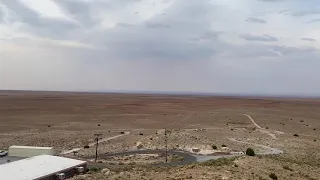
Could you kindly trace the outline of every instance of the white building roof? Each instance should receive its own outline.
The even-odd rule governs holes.
[[[11,180],[31,180],[39,178],[53,174],[61,171],[66,169],[81,165],[87,162],[68,158],[46,155],[39,155],[41,156],[37,156],[21,160],[6,164],[0,165],[0,179]]]
[[[10,146],[9,149],[12,148],[27,149],[44,149],[49,150],[54,148],[52,147],[42,147],[28,146]]]

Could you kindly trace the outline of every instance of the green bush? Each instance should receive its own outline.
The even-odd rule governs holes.
[[[255,156],[255,153],[253,149],[252,148],[248,148],[246,151],[246,155],[251,156]]]
[[[179,162],[184,160],[184,157],[182,156],[176,155],[174,154],[171,159],[171,162]]]
[[[210,146],[212,147],[212,149],[216,150],[217,148],[217,146],[215,145]]]
[[[89,171],[96,172],[100,171],[101,169],[102,168],[93,167],[89,169]]]
[[[271,179],[276,180],[278,179],[276,175],[273,173],[272,172],[269,176]]]

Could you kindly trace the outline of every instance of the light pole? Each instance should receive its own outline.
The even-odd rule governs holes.
[[[95,135],[96,145],[96,150],[95,159],[95,163],[97,161],[98,153],[98,147],[99,139],[102,134],[93,134]]]

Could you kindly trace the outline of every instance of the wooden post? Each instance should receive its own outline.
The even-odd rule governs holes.
[[[98,156],[98,147],[99,139],[102,134],[94,134],[95,136],[96,144],[96,148],[95,161],[96,163]]]

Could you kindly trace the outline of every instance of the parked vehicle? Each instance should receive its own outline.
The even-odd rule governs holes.
[[[0,157],[7,156],[8,152],[3,150],[0,150]]]

